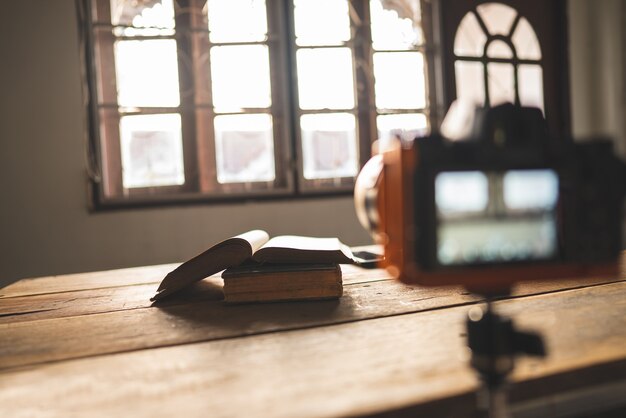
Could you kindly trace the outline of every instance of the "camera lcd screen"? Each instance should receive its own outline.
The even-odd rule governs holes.
[[[501,263],[551,259],[557,254],[556,209],[559,185],[557,173],[549,169],[531,169],[500,172],[466,171],[442,172],[437,175],[435,181],[435,198],[437,217],[437,258],[440,265],[465,265],[491,263]]]

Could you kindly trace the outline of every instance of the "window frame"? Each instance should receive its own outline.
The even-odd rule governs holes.
[[[140,112],[119,112],[122,107],[117,104],[114,47],[116,39],[127,39],[113,35],[113,26],[110,22],[110,0],[77,0],[81,17],[83,44],[87,69],[85,76],[89,99],[89,162],[95,175],[90,176],[91,209],[102,209],[138,206],[148,206],[200,202],[227,201],[291,196],[294,190],[292,176],[280,165],[291,161],[290,141],[282,139],[289,137],[287,122],[274,123],[274,159],[277,180],[270,186],[266,182],[221,184],[214,180],[216,167],[214,162],[202,164],[208,160],[215,161],[215,137],[211,125],[216,114],[211,105],[210,89],[196,89],[198,85],[210,85],[210,72],[206,61],[191,58],[192,68],[182,65],[178,59],[179,91],[194,91],[188,95],[181,94],[180,106],[167,108],[158,107],[140,108]],[[120,119],[123,115],[177,113],[181,115],[183,158],[185,182],[181,185],[123,188],[121,148],[119,126]],[[207,54],[211,44],[208,38],[208,29],[199,30],[202,18],[195,13],[179,13],[178,9],[203,4],[202,0],[176,0],[175,5],[176,31],[173,36],[135,37],[131,39],[174,39],[177,43],[177,49],[197,58],[202,47]],[[275,71],[270,70],[272,79],[272,106],[268,109],[271,115],[284,115],[285,111],[276,110],[280,106],[285,106],[284,87],[274,80],[277,76]],[[280,61],[281,57],[276,48],[270,48],[270,62]],[[283,34],[269,34],[267,43],[285,38]],[[196,130],[206,129],[205,141],[199,141]],[[268,20],[282,11],[276,9],[276,14],[268,12]],[[102,42],[97,41],[98,36],[109,38]],[[112,84],[106,86],[102,80],[110,80]],[[101,95],[105,103],[98,103]],[[280,3],[272,1],[273,6]],[[240,114],[250,113],[246,110]]]
[[[373,103],[374,91],[373,74],[369,74],[367,70],[372,68],[372,54],[371,21],[369,11],[368,0],[347,0],[360,23],[355,25],[354,16],[350,16],[350,29],[352,33],[352,38],[343,44],[328,46],[297,46],[295,32],[295,12],[286,12],[288,27],[289,45],[287,52],[290,61],[291,89],[291,107],[293,128],[292,132],[296,159],[294,161],[299,194],[330,195],[340,194],[345,195],[352,194],[356,178],[347,177],[314,179],[306,179],[304,175],[304,158],[302,154],[303,142],[301,130],[298,125],[301,115],[332,113],[347,113],[355,115],[355,124],[359,170],[371,156],[371,146],[373,141],[367,141],[376,131],[375,119],[376,115],[376,109]],[[352,55],[355,106],[352,110],[326,109],[304,110],[299,107],[298,102],[297,62],[296,57],[298,49],[315,49],[332,48],[349,47]],[[284,1],[285,7],[293,9],[289,1]]]
[[[192,112],[199,112],[193,98],[182,96],[179,108],[150,109],[150,113],[169,112],[181,114],[185,184],[178,186],[161,186],[124,189],[122,185],[122,166],[119,124],[121,116],[118,110],[115,84],[104,89],[101,79],[115,80],[115,68],[113,47],[116,38],[112,31],[113,26],[98,23],[104,15],[110,20],[110,1],[76,0],[79,4],[82,31],[87,71],[85,75],[89,98],[89,161],[93,174],[90,182],[91,208],[97,210],[104,209],[189,203],[228,202],[249,200],[286,199],[348,195],[353,193],[355,178],[351,177],[308,180],[304,178],[300,130],[297,125],[301,112],[297,105],[297,91],[293,2],[288,0],[267,0],[268,42],[283,42],[280,47],[270,48],[270,70],[272,87],[272,106],[270,110],[274,117],[275,170],[278,186],[259,187],[260,182],[223,184],[207,181],[215,170],[215,141],[212,124],[215,113],[194,118]],[[368,0],[349,0],[361,24],[356,26],[351,16],[350,23],[353,36],[348,43],[352,52],[355,96],[355,107],[352,112],[356,116],[357,144],[359,169],[371,157],[371,142],[376,138],[376,122],[377,110],[374,103],[374,76],[367,71],[372,68],[373,51]],[[173,37],[186,52],[199,47],[209,51],[208,28],[194,36],[194,29],[198,27],[197,15],[176,13],[176,31]],[[179,90],[184,91],[183,85],[196,86],[201,83],[210,83],[210,78],[198,79],[197,59],[192,71],[182,66],[179,59]],[[425,46],[424,52],[426,82],[430,82],[428,50]],[[98,35],[107,37],[108,50],[101,51],[103,43],[96,47]],[[425,115],[429,116],[429,104],[434,100],[427,85]],[[202,4],[203,0],[176,0],[185,6]],[[429,20],[424,11],[427,1],[421,0],[423,23]],[[110,105],[102,106],[99,102],[99,90]],[[195,131],[207,129],[202,140]],[[276,80],[281,77],[291,80],[283,85]],[[191,36],[185,38],[185,29],[190,29]],[[429,39],[423,26],[425,45]],[[105,29],[97,33],[100,25]],[[103,113],[107,114],[102,124]]]
[[[119,139],[119,115],[108,119],[108,125],[101,127],[98,98],[98,84],[104,78],[98,77],[99,67],[95,35],[94,12],[102,16],[103,10],[93,10],[92,5],[110,4],[108,0],[77,0],[81,39],[86,71],[83,77],[87,96],[89,136],[88,159],[90,178],[90,209],[97,210],[202,203],[237,202],[250,200],[301,199],[352,195],[355,177],[312,180],[304,179],[298,101],[293,4],[285,0],[267,0],[268,42],[282,43],[282,48],[270,48],[270,73],[272,88],[272,106],[270,110],[274,117],[274,140],[276,187],[258,187],[258,183],[243,183],[221,184],[211,180],[216,169],[215,158],[215,140],[211,123],[215,115],[210,105],[204,117],[183,124],[183,158],[186,182],[182,185],[123,189],[121,175],[121,147]],[[420,0],[422,22],[423,44],[419,50],[423,55],[424,61],[426,106],[423,110],[431,130],[437,130],[455,94],[454,63],[454,50],[445,50],[449,45],[453,45],[456,27],[451,28],[442,11],[456,2],[448,0]],[[361,167],[371,156],[371,143],[377,136],[376,118],[379,114],[375,104],[373,62],[374,48],[371,41],[369,0],[348,0],[361,24],[357,26],[352,15],[350,21],[353,38],[349,41],[353,57],[353,70],[355,86],[355,110],[357,131],[358,161]],[[208,67],[200,70],[201,63],[194,61],[194,69],[181,68],[179,59],[179,84],[190,83],[194,87],[211,82]],[[184,46],[189,50],[199,47],[200,42],[208,52],[208,28],[202,29]],[[191,111],[198,112],[198,103],[181,96],[179,111],[181,118],[192,118]],[[566,17],[556,30],[560,38],[554,42],[566,45]],[[179,25],[179,18],[193,19],[193,15],[188,14],[177,16],[175,37],[185,30]],[[196,130],[207,129],[204,144],[198,144]],[[564,114],[555,124],[560,127],[567,126],[569,112]],[[100,140],[107,130],[117,132],[114,140]],[[568,89],[564,89],[561,106],[569,106]],[[176,0],[180,3],[195,5],[202,4],[204,0]],[[110,58],[107,71],[115,73],[115,62]],[[562,62],[568,51],[563,51],[563,56],[555,58],[555,62]],[[182,26],[187,23],[199,28],[199,22],[181,22]],[[113,46],[115,36],[109,30],[108,35]],[[564,0],[552,0],[562,7]],[[540,40],[547,35],[537,31]],[[115,116],[116,108],[112,105],[110,110]],[[116,95],[112,102],[117,103]]]
[[[282,198],[287,199],[344,195],[352,195],[355,178],[351,177],[306,180],[303,173],[302,139],[298,123],[301,112],[297,104],[297,71],[295,59],[295,26],[292,2],[282,0],[267,0],[268,43],[281,44],[270,49],[270,73],[272,88],[272,106],[269,110],[274,117],[275,182],[264,187],[262,182],[221,184],[211,180],[215,177],[215,140],[212,122],[216,115],[210,105],[201,117],[196,99],[182,94],[179,108],[148,108],[149,113],[177,113],[181,114],[183,155],[185,182],[179,186],[161,186],[124,189],[122,183],[122,164],[119,125],[120,117],[115,85],[104,86],[102,80],[115,80],[114,42],[117,38],[112,32],[113,24],[100,23],[110,21],[110,0],[76,0],[82,10],[81,25],[87,64],[86,81],[89,94],[89,160],[95,173],[90,182],[92,209],[100,209],[202,202],[225,202]],[[377,112],[374,102],[374,78],[371,72],[373,51],[369,11],[369,0],[348,0],[361,24],[356,26],[352,16],[350,22],[353,38],[345,44],[350,47],[353,57],[355,108],[347,113],[355,114],[359,169],[370,158],[372,139],[376,137],[376,120]],[[176,40],[178,47],[192,56],[200,48],[209,51],[208,29],[196,30],[203,24],[197,14],[178,14],[178,8],[203,5],[203,0],[176,0],[176,33],[169,38]],[[196,89],[198,85],[210,85],[210,72],[207,63],[193,59],[193,69],[182,66],[179,58],[179,90]],[[430,81],[427,48],[423,48],[426,82]],[[199,141],[197,131],[206,129],[205,141]],[[427,107],[424,113],[429,116],[428,105],[432,100],[427,86]],[[279,82],[281,69],[289,83]],[[105,104],[99,103],[99,90],[105,100]],[[420,0],[423,17],[425,1]],[[99,42],[98,36],[107,38],[105,42]],[[210,97],[204,97],[205,101],[211,102]]]
[[[551,0],[547,1],[535,0],[478,0],[470,2],[462,2],[454,0],[431,0],[438,10],[434,19],[441,25],[438,31],[439,40],[438,44],[441,55],[440,71],[442,79],[444,108],[448,108],[456,98],[456,82],[454,45],[456,30],[467,12],[484,3],[496,2],[510,6],[530,22],[541,46],[542,54],[540,61],[543,71],[544,104],[549,131],[552,136],[560,138],[571,137],[569,78],[567,0]]]

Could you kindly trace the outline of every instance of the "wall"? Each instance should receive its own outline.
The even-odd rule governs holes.
[[[181,261],[206,248],[217,240],[254,228],[264,228],[271,234],[296,234],[339,237],[350,245],[369,243],[369,237],[355,219],[352,197],[329,198],[290,202],[286,201],[191,206],[109,212],[90,214],[87,210],[84,117],[80,79],[80,63],[74,0],[0,0],[0,189],[2,193],[0,208],[0,287],[18,278]]]
[[[570,68],[572,104],[572,130],[575,137],[587,137],[595,135],[604,135],[615,139],[615,148],[626,159],[626,3],[622,0],[570,0],[569,5]]]
[[[287,233],[341,237],[348,244],[368,243],[369,237],[356,222],[351,197],[288,202],[284,201],[130,210],[90,214],[87,210],[84,122],[74,0],[0,0],[0,189],[2,193],[0,204],[0,287],[18,278],[180,261],[200,251],[219,239],[253,228],[264,228],[273,235]],[[624,85],[626,43],[624,42],[625,10],[622,0],[571,0],[569,4],[571,46],[572,116],[574,136],[581,137],[601,133],[617,138],[618,149],[626,156],[626,119]]]
[[[570,74],[571,80],[572,130],[575,138],[580,139],[599,135],[613,138],[616,152],[626,161],[626,3],[622,0],[569,0]],[[625,206],[622,229],[622,245],[626,250],[626,208]],[[626,179],[615,179],[624,183]]]

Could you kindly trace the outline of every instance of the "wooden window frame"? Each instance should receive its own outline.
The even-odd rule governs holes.
[[[302,140],[298,123],[300,114],[309,113],[300,111],[297,105],[297,91],[293,5],[283,0],[268,0],[268,44],[275,45],[270,50],[270,73],[272,88],[272,114],[274,118],[274,139],[276,182],[267,182],[220,184],[215,181],[215,141],[212,125],[215,115],[210,104],[210,73],[207,62],[194,59],[192,70],[179,62],[179,77],[180,89],[194,91],[193,95],[182,96],[179,108],[150,109],[150,113],[169,112],[181,114],[183,133],[183,158],[186,182],[182,185],[123,189],[119,129],[120,115],[117,104],[115,84],[104,85],[103,80],[116,80],[113,47],[115,37],[111,31],[109,0],[76,0],[83,3],[86,18],[82,20],[88,68],[87,74],[90,93],[91,161],[100,162],[99,176],[94,176],[91,182],[94,209],[200,202],[240,201],[248,199],[301,198],[344,195],[352,194],[355,178],[351,177],[307,180],[303,175]],[[352,50],[355,87],[355,109],[344,112],[354,114],[356,118],[358,161],[360,168],[371,156],[371,144],[376,136],[376,117],[378,113],[374,104],[374,80],[371,72],[373,55],[369,11],[369,0],[349,0],[359,24],[354,23],[355,16],[351,16],[352,39],[345,44]],[[208,51],[210,44],[204,22],[195,14],[176,14],[176,34],[172,38],[177,40],[179,50],[188,51],[188,56],[198,56],[198,50]],[[177,0],[177,7],[199,7],[203,0]],[[97,102],[100,96],[105,100],[105,104]],[[98,37],[104,37],[106,42],[99,42]],[[429,64],[425,47],[425,62]],[[432,97],[427,97],[427,103],[432,103]],[[287,78],[289,82],[280,81]],[[429,116],[427,108],[424,113]]]
[[[207,61],[193,60],[191,68],[179,63],[180,90],[189,89],[193,94],[182,96],[180,106],[173,112],[181,114],[183,130],[183,158],[186,182],[182,185],[124,189],[122,183],[119,114],[115,84],[105,85],[104,80],[115,80],[115,67],[113,53],[114,36],[111,30],[109,0],[76,0],[82,13],[81,20],[86,66],[85,76],[89,94],[89,141],[91,172],[92,209],[96,210],[139,206],[274,199],[301,199],[352,194],[355,179],[351,177],[309,180],[303,176],[302,140],[298,123],[301,113],[298,106],[295,52],[295,39],[293,5],[285,0],[267,0],[268,36],[266,44],[270,45],[270,76],[272,88],[272,105],[269,111],[273,115],[276,180],[272,182],[236,183],[221,184],[216,181],[215,146],[213,119],[216,115],[211,107],[210,74]],[[378,111],[375,104],[373,65],[373,51],[368,0],[349,0],[354,14],[351,18],[352,39],[345,44],[352,50],[355,87],[355,109],[346,112],[356,115],[358,156],[360,167],[370,158],[372,141],[377,137],[376,117],[380,114],[416,112],[425,114],[430,127],[438,128],[455,95],[453,42],[456,28],[451,28],[442,11],[455,2],[448,0],[420,0],[424,44],[417,49],[423,53],[425,64],[426,108],[418,110]],[[179,39],[179,48],[193,57],[209,51],[208,27],[198,14],[177,14],[175,39]],[[204,0],[177,0],[177,7],[198,7]],[[569,114],[563,112],[555,123],[562,128]],[[163,112],[174,110],[170,108],[158,109],[150,108],[150,111]],[[558,41],[566,40],[566,34],[562,32]],[[567,29],[564,22],[556,31]],[[98,36],[106,38],[106,42],[99,42]],[[556,57],[555,61],[561,62],[564,57]],[[101,124],[103,114],[107,123]],[[544,33],[536,33],[540,40]],[[310,113],[324,113],[316,110]]]
[[[569,81],[567,0],[476,0],[469,2],[463,2],[456,0],[431,0],[436,10],[435,20],[440,27],[436,32],[439,39],[436,45],[441,58],[438,69],[442,87],[439,97],[443,100],[443,108],[447,109],[457,97],[454,62],[457,58],[454,52],[454,45],[456,30],[467,12],[479,5],[493,1],[510,6],[530,22],[541,45],[542,51],[541,59],[537,61],[543,68],[543,79],[545,110],[549,131],[552,136],[562,138],[571,136]],[[518,59],[516,63],[524,63]]]
[[[216,115],[211,105],[210,74],[207,60],[201,60],[202,54],[207,54],[211,45],[207,35],[202,16],[197,13],[180,13],[180,9],[200,10],[201,0],[179,0],[175,1],[176,31],[174,36],[135,37],[131,39],[176,39],[178,51],[190,58],[187,66],[178,55],[179,91],[191,93],[181,95],[180,106],[170,108],[140,108],[138,112],[126,112],[118,106],[115,79],[114,42],[126,38],[113,35],[109,1],[78,0],[84,8],[82,21],[88,69],[87,73],[90,99],[90,146],[93,157],[89,160],[100,162],[98,173],[91,181],[91,191],[94,209],[112,208],[130,206],[149,206],[173,203],[238,200],[246,198],[255,198],[289,196],[294,192],[292,177],[283,166],[288,164],[291,154],[287,121],[283,109],[287,102],[282,84],[278,80],[279,74],[271,70],[272,84],[272,106],[265,111],[274,115],[274,159],[277,179],[271,182],[233,183],[220,184],[215,179],[215,140],[212,125]],[[185,181],[183,185],[129,188],[123,189],[119,121],[122,116],[136,114],[155,114],[159,113],[176,113],[181,115],[183,158]],[[282,68],[280,47],[270,49],[270,68]],[[269,33],[267,44],[285,39],[283,33]],[[278,8],[272,13],[268,13],[268,20],[281,14],[282,10]],[[241,114],[251,113],[251,109],[245,109]],[[269,2],[275,7],[279,2]]]

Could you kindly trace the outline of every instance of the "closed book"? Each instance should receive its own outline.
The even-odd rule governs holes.
[[[331,299],[341,297],[343,292],[341,267],[334,263],[325,264],[250,264],[232,267],[224,271],[222,275],[224,282],[224,300],[231,303],[254,302],[264,302],[306,300]]]

